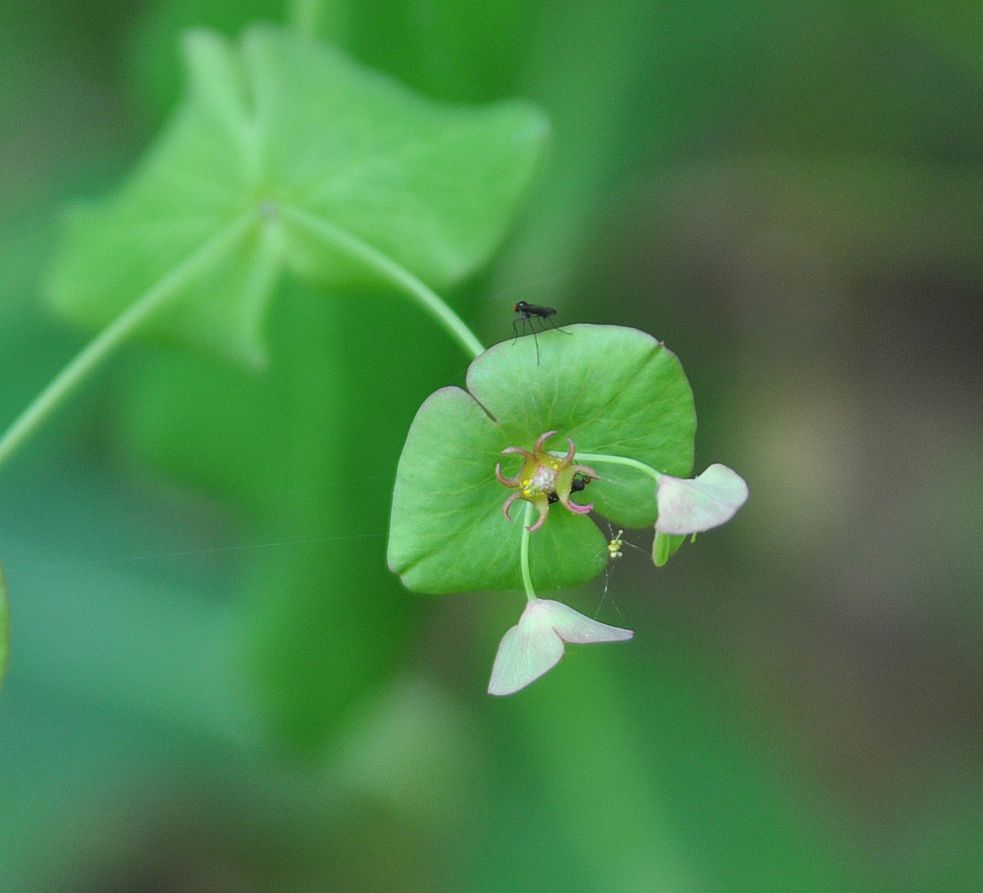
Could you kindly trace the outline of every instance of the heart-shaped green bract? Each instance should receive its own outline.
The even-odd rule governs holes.
[[[398,467],[390,526],[389,564],[411,591],[438,593],[522,588],[519,554],[524,502],[512,506],[512,523],[504,517],[500,506],[513,491],[496,481],[495,464],[500,461],[506,476],[516,473],[517,459],[500,455],[510,445],[531,450],[536,439],[547,430],[559,432],[546,448],[562,453],[569,437],[580,453],[601,454],[643,462],[660,472],[686,477],[692,470],[696,419],[691,390],[678,359],[656,339],[638,330],[614,326],[578,325],[493,346],[470,365],[466,391],[452,386],[435,392],[424,402],[412,424]],[[589,516],[574,515],[555,503],[543,528],[530,535],[530,566],[533,585],[542,591],[579,584],[601,573],[606,561],[605,539]],[[658,516],[653,477],[627,465],[584,460],[601,475],[574,501],[594,503],[596,511],[625,528],[652,525]]]
[[[117,196],[104,203],[75,210],[69,220],[68,239],[49,280],[49,301],[65,317],[91,327],[103,326],[215,236],[244,216],[253,222],[231,247],[185,284],[151,328],[255,365],[265,359],[262,319],[278,274],[286,267],[328,286],[349,289],[380,281],[380,272],[366,257],[381,257],[434,287],[444,287],[482,262],[498,242],[539,159],[547,131],[545,117],[529,104],[512,101],[476,109],[426,100],[385,76],[361,68],[339,52],[296,33],[264,25],[248,29],[237,44],[204,30],[189,33],[184,44],[189,77],[188,94],[161,137]],[[298,218],[316,222],[318,233],[298,223]]]

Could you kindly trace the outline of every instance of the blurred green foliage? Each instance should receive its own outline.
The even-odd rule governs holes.
[[[6,581],[2,568],[0,568],[0,683],[5,675],[7,665],[9,645],[9,612]]]
[[[723,455],[750,480],[752,500],[738,521],[679,554],[653,583],[644,557],[614,572],[610,590],[637,638],[625,649],[569,651],[562,668],[517,697],[494,702],[482,694],[496,644],[521,609],[521,595],[418,600],[385,570],[386,525],[397,458],[415,409],[434,388],[461,380],[466,363],[441,331],[390,293],[329,293],[292,280],[278,286],[268,322],[269,368],[261,377],[166,345],[133,347],[5,468],[0,482],[0,551],[12,598],[10,669],[0,702],[0,889],[6,891],[436,889],[973,891],[982,885],[980,711],[980,305],[983,186],[983,38],[973,4],[586,3],[284,3],[159,0],[142,5],[46,3],[0,7],[0,139],[5,216],[0,221],[0,419],[12,419],[83,341],[43,312],[39,276],[58,246],[57,212],[67,201],[105,196],[143,150],[182,92],[178,36],[188,27],[213,27],[232,37],[253,20],[305,22],[361,60],[436,98],[487,102],[518,96],[541,104],[552,120],[551,158],[505,251],[450,299],[490,342],[510,336],[508,304],[519,297],[559,306],[562,320],[624,323],[657,333],[682,357],[701,411],[697,466]],[[593,614],[601,595],[588,587],[569,600]],[[610,602],[600,619],[621,622]]]

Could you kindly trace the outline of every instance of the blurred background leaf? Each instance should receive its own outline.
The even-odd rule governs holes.
[[[623,323],[653,332],[680,355],[697,397],[697,467],[721,458],[748,477],[752,499],[734,524],[701,537],[653,577],[648,557],[627,551],[602,606],[599,587],[563,594],[574,608],[637,631],[630,648],[577,651],[523,695],[494,703],[482,695],[497,642],[521,610],[521,595],[425,600],[406,594],[383,569],[390,488],[403,436],[425,394],[462,376],[466,363],[428,322],[380,294],[376,312],[290,284],[276,295],[269,376],[259,378],[156,346],[123,357],[9,465],[0,481],[0,553],[10,582],[14,640],[0,711],[0,887],[6,890],[568,889],[966,891],[980,888],[981,559],[980,256],[983,192],[983,42],[972,5],[629,2],[612,9],[589,4],[413,2],[298,4],[162,1],[137,5],[47,3],[0,8],[5,213],[0,222],[0,413],[9,420],[79,344],[38,309],[37,272],[52,255],[55,210],[67,199],[103,195],[148,141],[178,94],[178,32],[209,25],[231,36],[252,19],[279,22],[306,6],[324,36],[433,97],[472,101],[520,96],[542,104],[554,124],[551,159],[524,220],[499,260],[450,296],[490,343],[510,336],[509,303],[521,297],[559,307],[560,320]]]
[[[205,30],[190,30],[182,41],[188,80],[186,97],[121,189],[96,205],[72,209],[65,243],[52,268],[48,291],[53,308],[67,319],[98,330],[144,304],[160,308],[139,330],[166,334],[255,366],[265,364],[263,326],[273,290],[284,267],[330,289],[351,289],[392,279],[371,253],[436,287],[444,288],[481,263],[497,244],[538,162],[548,125],[532,105],[512,102],[476,108],[433,103],[358,65],[337,51],[287,29],[255,25],[234,43]]]

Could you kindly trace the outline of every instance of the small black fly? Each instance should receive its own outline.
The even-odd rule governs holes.
[[[541,331],[546,331],[545,321],[550,320],[550,327],[566,334],[570,334],[554,324],[551,319],[557,312],[555,308],[533,304],[525,301],[519,301],[514,304],[512,309],[517,315],[513,321],[514,343],[520,335],[525,333],[526,324],[528,323],[530,332],[533,336],[536,349],[536,355],[537,365],[539,365],[539,352],[537,334],[532,321],[538,320]]]

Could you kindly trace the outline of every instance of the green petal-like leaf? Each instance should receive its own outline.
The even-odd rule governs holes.
[[[249,236],[182,288],[153,328],[253,363],[263,360],[262,321],[277,273],[286,266],[335,287],[351,287],[380,278],[366,256],[382,256],[433,286],[444,286],[480,263],[494,247],[535,167],[547,129],[542,115],[528,104],[513,102],[477,109],[427,101],[386,77],[359,67],[339,52],[289,31],[261,25],[247,30],[237,45],[209,32],[191,32],[184,45],[189,75],[188,95],[166,130],[118,196],[100,205],[76,210],[70,217],[68,242],[49,281],[50,301],[63,316],[89,326],[103,326],[243,213],[256,218]],[[298,211],[322,227],[314,234],[288,212]]]
[[[412,424],[398,467],[390,529],[389,564],[410,590],[434,593],[521,588],[519,561],[522,510],[514,506],[512,523],[500,511],[510,491],[495,479],[495,462],[504,462],[501,451],[511,445],[531,449],[536,438],[550,429],[559,432],[549,447],[560,448],[565,437],[574,440],[577,451],[633,459],[670,474],[685,475],[691,470],[696,422],[691,390],[677,358],[655,339],[637,330],[610,326],[578,325],[538,336],[539,364],[534,339],[528,337],[494,346],[472,362],[467,375],[468,391],[445,387],[426,400]],[[558,504],[551,506],[546,526],[530,535],[530,565],[534,587],[544,590],[576,585],[602,573],[607,555],[604,537],[588,517],[571,515]],[[654,479],[624,464],[590,462],[601,475],[576,501],[593,502],[598,512],[627,527],[653,524],[657,515]]]
[[[666,565],[670,559],[678,550],[686,540],[686,535],[678,535],[656,532],[653,541],[652,554],[653,562],[656,567],[662,567]]]

